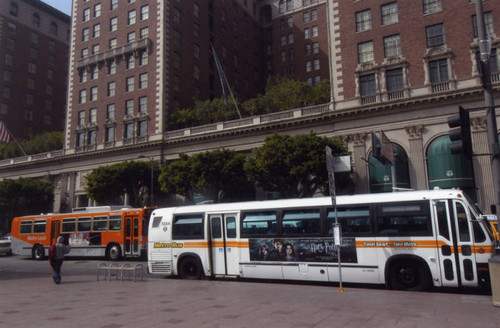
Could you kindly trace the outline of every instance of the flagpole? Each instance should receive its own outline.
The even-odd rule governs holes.
[[[240,119],[242,118],[242,117],[235,99],[230,86],[228,82],[224,72],[216,54],[215,50],[212,44],[210,44],[211,46],[214,57],[215,63],[220,76],[222,87],[223,92],[225,97],[224,87],[224,83],[226,84],[229,90],[232,99],[235,106]]]
[[[12,133],[6,125],[4,123],[4,126],[8,133],[12,139],[16,144],[22,152],[24,156],[27,156],[26,152],[24,150]]]

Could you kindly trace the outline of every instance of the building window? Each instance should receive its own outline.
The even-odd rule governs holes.
[[[281,46],[285,46],[287,43],[287,39],[286,35],[282,35],[280,38],[280,44]]]
[[[85,111],[80,111],[78,112],[78,116],[77,120],[78,118],[77,125],[80,126],[84,126],[85,124]]]
[[[148,87],[148,73],[144,73],[139,75],[139,89],[144,89]]]
[[[493,16],[491,12],[487,12],[483,14],[484,20],[484,22],[486,30],[487,35],[486,36],[488,40],[494,33],[494,31]],[[478,36],[477,16],[473,14],[472,19],[474,37],[477,38]]]
[[[89,28],[84,28],[82,31],[82,42],[85,42],[89,40],[90,31]]]
[[[118,0],[111,0],[110,5],[110,10],[116,10],[118,7]]]
[[[180,25],[181,21],[181,12],[178,8],[174,8],[173,13],[173,20],[175,23],[179,23]]]
[[[370,41],[358,44],[358,63],[360,64],[373,61],[374,59],[373,45],[373,41]]]
[[[113,126],[109,126],[105,128],[105,142],[113,142],[115,138],[115,127]]]
[[[116,62],[115,60],[111,60],[109,63],[108,70],[108,74],[111,75],[116,74]]]
[[[84,136],[85,136],[84,132],[80,132],[76,133],[76,147],[83,147],[84,143]]]
[[[32,74],[36,74],[37,69],[37,65],[33,63],[30,62],[28,65],[28,72]]]
[[[147,120],[142,120],[138,122],[138,135],[139,137],[148,135],[147,134]]]
[[[17,31],[17,27],[16,24],[12,23],[13,22],[8,22],[8,29],[9,33],[13,34],[15,35]]]
[[[80,90],[79,95],[79,103],[82,104],[86,103],[87,94],[87,90],[83,89],[85,90]]]
[[[313,9],[312,11],[311,9],[311,21],[313,21],[317,20],[317,9]]]
[[[114,82],[109,82],[108,85],[107,93],[108,97],[110,97],[115,96],[116,88],[116,83]]]
[[[130,99],[128,100],[126,100],[125,115],[128,116],[132,116],[134,112],[134,100]]]
[[[85,22],[89,20],[90,20],[90,8],[85,8],[83,11],[83,22]]]
[[[99,53],[99,44],[95,44],[97,45],[93,45],[92,48],[92,54],[96,54]]]
[[[5,54],[5,65],[9,66],[13,66],[13,56],[9,54]]]
[[[40,43],[39,42],[39,37],[37,33],[32,32],[31,35],[31,39],[30,37],[31,43],[36,44]]]
[[[118,25],[118,21],[117,17],[114,17],[110,19],[110,31],[112,32],[117,30]]]
[[[96,38],[100,36],[100,24],[95,24],[93,27],[93,38]]]
[[[445,57],[444,59],[435,60],[433,61],[429,61],[429,66],[430,80],[431,84],[434,84],[444,82],[449,80],[448,67],[448,61]]]
[[[146,38],[147,38],[149,34],[149,30],[148,27],[145,27],[140,29],[140,37],[141,39]]]
[[[147,5],[141,7],[141,20],[147,20],[149,17],[149,6]]]
[[[100,4],[96,4],[94,7],[94,17],[100,17],[101,15],[101,4],[99,3]]]
[[[314,70],[319,70],[320,68],[320,60],[318,59],[314,59],[313,63],[314,65]]]
[[[313,38],[318,36],[318,26],[313,26],[312,29],[312,36]]]
[[[426,27],[427,46],[430,48],[431,47],[439,46],[444,44],[445,42],[444,30],[444,26],[441,22],[441,24],[438,24]]]
[[[57,23],[53,22],[51,22],[50,29],[50,33],[53,35],[57,36],[58,32],[58,27]]]
[[[134,10],[132,10],[128,12],[128,25],[132,25],[136,23],[136,11]]]
[[[40,26],[40,17],[38,13],[34,13],[32,17],[32,23],[37,26]]]
[[[306,72],[311,72],[312,70],[312,61],[306,61]]]
[[[148,64],[148,55],[147,51],[143,51],[140,56],[139,61],[139,65],[142,66],[143,66]]]
[[[133,32],[129,32],[127,35],[127,42],[130,43],[134,41],[135,41],[135,31],[131,31]]]
[[[398,9],[397,2],[393,2],[393,3],[386,4],[381,6],[382,24],[383,25],[387,25],[396,23],[399,21],[398,14]]]
[[[309,28],[305,28],[304,31],[304,39],[308,39],[312,36],[310,34],[310,30]]]
[[[98,89],[96,85],[95,87],[91,87],[90,90],[90,99],[88,100],[92,101],[96,101],[98,98]]]
[[[94,80],[98,78],[98,74],[99,70],[96,64],[95,66],[93,66],[91,73],[91,77],[90,75],[91,80]]]
[[[390,92],[396,91],[404,89],[403,70],[402,68],[397,68],[395,69],[387,70],[386,75],[387,91]]]
[[[319,42],[313,42],[312,45],[313,50],[313,54],[319,54]]]
[[[130,92],[134,91],[135,87],[135,79],[132,75],[132,77],[128,77],[126,80],[126,92]]]
[[[133,138],[134,125],[131,121],[130,123],[126,123],[124,127],[124,139],[129,139]]]
[[[97,109],[95,108],[93,108],[89,110],[89,123],[95,124],[97,121]]]
[[[398,33],[397,35],[387,36],[389,37],[384,37],[384,52],[385,58],[387,58],[401,55],[401,45],[400,36]]]
[[[108,104],[107,106],[106,115],[106,119],[109,120],[114,120],[115,116],[115,105],[114,103],[112,104]]]
[[[138,109],[140,113],[146,113],[147,111],[147,97],[145,96],[139,98],[139,107]]]
[[[355,15],[356,19],[356,32],[360,32],[368,30],[370,30],[372,27],[371,11],[369,10],[370,9],[359,12],[358,11]]]
[[[115,38],[111,39],[109,41],[109,48],[112,49],[117,47],[117,39]]]
[[[126,61],[127,65],[126,64],[127,69],[131,69],[135,68],[135,59],[134,55],[130,55],[128,56]]]
[[[304,12],[303,15],[303,22],[306,23],[310,21],[310,12],[306,11],[308,12]]]
[[[423,9],[424,15],[438,12],[442,11],[442,0],[423,0]]]
[[[96,144],[97,131],[95,130],[89,130],[88,133],[88,137],[87,144],[88,146],[92,146]]]
[[[359,77],[360,87],[360,95],[363,97],[373,95],[377,94],[376,93],[376,82],[375,75],[374,73],[372,74],[364,75]]]
[[[293,33],[289,33],[291,34],[288,34],[288,44],[293,44],[294,42],[294,37]]]
[[[19,15],[18,14],[18,6],[15,2],[11,2],[10,7],[10,15],[15,16]]]
[[[5,99],[10,99],[11,95],[11,89],[8,87],[4,86],[2,89],[2,97]]]

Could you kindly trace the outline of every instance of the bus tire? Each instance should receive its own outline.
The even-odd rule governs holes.
[[[420,263],[416,261],[404,260],[400,260],[393,263],[390,268],[389,277],[390,287],[397,290],[416,291],[425,291],[430,289],[431,285],[431,278],[427,269]]]
[[[37,244],[33,246],[32,251],[32,259],[35,260],[43,260],[45,257],[44,248],[41,244]]]
[[[199,260],[196,259],[192,257],[189,257],[182,259],[179,265],[179,274],[180,278],[184,279],[188,279],[195,280],[195,279],[199,280],[203,277],[202,267],[199,261]]]
[[[106,259],[110,261],[117,261],[121,259],[121,249],[119,245],[117,244],[111,244],[107,246],[106,251]]]

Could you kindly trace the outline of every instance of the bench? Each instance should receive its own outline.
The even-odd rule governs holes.
[[[104,274],[104,280],[111,281],[111,276],[115,273],[117,281],[120,276],[123,283],[124,279],[125,273],[127,273],[127,280],[131,280],[131,276],[133,273],[133,281],[136,282],[137,274],[140,273],[141,281],[143,280],[143,264],[137,264],[133,267],[127,263],[120,266],[116,263],[112,263],[109,265],[105,263],[99,263],[97,267],[97,281],[99,281],[100,273],[103,272]]]

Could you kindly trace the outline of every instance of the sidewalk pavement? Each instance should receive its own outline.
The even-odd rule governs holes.
[[[32,276],[24,275],[2,277],[0,271],[0,327],[19,328],[40,327],[87,327],[96,328],[149,327],[153,328],[168,327],[323,327],[412,327],[495,328],[500,326],[500,309],[491,305],[492,298],[488,295],[471,295],[441,292],[400,292],[374,288],[344,287],[345,292],[340,292],[338,287],[326,286],[240,281],[195,281],[174,279],[152,278],[146,274],[143,281],[96,281],[96,275],[63,275],[62,285],[55,285],[50,275],[36,273]]]

